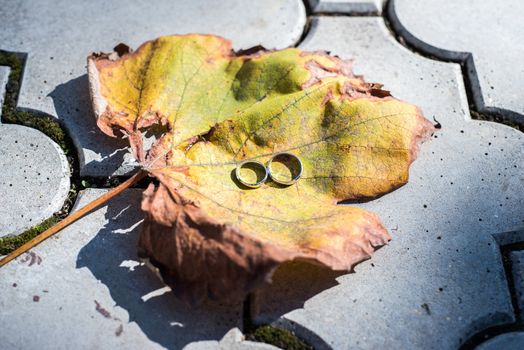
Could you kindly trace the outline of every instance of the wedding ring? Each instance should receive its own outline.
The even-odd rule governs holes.
[[[302,176],[303,170],[303,165],[300,159],[296,156],[290,153],[284,152],[275,155],[269,160],[266,167],[270,177],[274,182],[279,184],[288,186],[294,184]],[[282,178],[282,176],[279,177],[272,167],[273,162],[277,163],[276,162],[284,164],[287,167],[291,174],[291,178],[289,179]]]
[[[245,186],[251,188],[258,188],[265,183],[268,177],[268,169],[264,165],[264,164],[258,161],[254,160],[248,160],[250,161],[245,161],[241,163],[236,167],[235,171],[235,175],[238,181]],[[251,168],[252,171],[254,171],[257,177],[257,182],[251,182],[242,177],[241,170],[244,168]]]

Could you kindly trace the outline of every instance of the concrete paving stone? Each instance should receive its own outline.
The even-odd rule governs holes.
[[[0,67],[0,107],[4,104],[3,103],[5,96],[5,90],[8,80],[9,73],[10,71],[9,67],[1,66]],[[1,107],[0,110],[0,117],[2,112],[2,111]]]
[[[524,54],[524,45],[522,45],[524,26],[522,15],[524,11],[524,2],[520,0],[486,0],[473,3],[467,0],[441,0],[437,1],[427,0],[392,0],[389,13],[395,28],[412,44],[439,57],[450,59],[462,58],[466,52],[471,53],[474,65],[470,65],[469,75],[476,106],[482,111],[502,112],[520,122],[524,122],[524,105],[522,101],[522,90],[524,78],[524,67],[521,63],[521,58]]]
[[[308,0],[312,13],[337,13],[342,14],[365,15],[373,14],[377,15],[381,15],[384,0]]]
[[[524,348],[524,332],[512,332],[510,333],[505,333],[497,336],[483,343],[476,348],[476,350],[520,350]]]
[[[431,140],[423,145],[418,159],[412,165],[409,184],[389,194],[358,206],[377,213],[394,238],[392,242],[377,252],[371,260],[358,265],[353,274],[342,274],[298,263],[285,265],[276,272],[273,285],[258,294],[256,322],[269,322],[289,328],[318,348],[348,349],[405,348],[441,349],[456,348],[474,334],[488,327],[513,322],[514,315],[499,249],[493,233],[513,231],[524,226],[524,194],[522,190],[524,162],[524,138],[521,132],[501,124],[470,119],[461,70],[458,64],[435,61],[414,54],[395,41],[381,18],[365,17],[319,17],[313,19],[311,30],[301,47],[309,50],[326,49],[342,57],[354,59],[354,70],[371,81],[380,82],[397,97],[420,106],[429,120],[436,118],[442,127]]]
[[[136,245],[143,215],[140,209],[141,189],[130,189],[117,196],[105,206],[89,214],[82,219],[0,269],[0,343],[3,349],[116,349],[121,348],[132,349],[181,348],[193,342],[202,342],[200,348],[217,348],[222,343],[232,343],[231,337],[223,339],[230,330],[241,326],[241,305],[229,306],[213,303],[202,305],[199,309],[191,308],[177,300],[151,270],[137,260]],[[105,192],[101,189],[88,189],[80,194],[75,209],[85,205]]]
[[[519,250],[521,251],[516,251],[510,252],[511,268],[512,269],[513,281],[517,298],[519,308],[521,311],[524,310],[524,250]]]
[[[117,43],[123,42],[136,49],[143,42],[163,35],[193,33],[212,33],[231,39],[236,49],[245,48],[260,44],[270,48],[282,48],[294,45],[302,34],[306,20],[304,4],[299,0],[272,0],[251,2],[238,0],[227,0],[211,3],[206,0],[184,1],[157,1],[153,7],[148,1],[104,1],[74,2],[63,0],[34,1],[26,0],[14,2],[0,0],[0,47],[4,50],[29,53],[18,105],[21,109],[39,110],[63,120],[79,149],[81,176],[104,176],[129,173],[136,165],[127,150],[127,141],[110,140],[97,129],[89,102],[86,69],[86,57],[93,51],[110,52]]]
[[[524,228],[516,231],[500,232],[493,235],[498,244],[501,246],[509,245],[517,243],[524,242]]]
[[[17,234],[48,218],[62,207],[69,191],[69,166],[66,158],[61,149],[45,135],[36,130],[17,125],[0,124],[0,196],[2,204],[0,208],[0,237]],[[0,113],[9,73],[8,67],[0,67]]]
[[[279,348],[268,344],[256,342],[248,341],[244,340],[244,336],[241,331],[237,328],[233,328],[219,341],[205,341],[195,342],[188,345],[183,349],[188,350],[205,350],[210,349],[233,350],[275,350]]]

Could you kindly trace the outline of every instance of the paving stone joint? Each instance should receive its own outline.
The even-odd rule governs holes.
[[[301,0],[250,2],[225,0],[210,7],[206,0],[186,2],[159,1],[155,6],[136,0],[126,6],[95,0],[88,4],[56,0],[45,3],[24,0],[13,4],[0,0],[0,100],[2,107],[0,129],[0,196],[9,206],[0,207],[0,235],[14,236],[61,210],[70,190],[93,186],[113,186],[137,167],[124,142],[101,135],[91,114],[84,59],[92,51],[109,51],[118,41],[134,46],[163,34],[196,32],[220,34],[233,40],[236,50],[260,44],[272,49],[296,46],[308,50],[326,50],[353,61],[355,72],[382,84],[398,98],[419,105],[428,119],[438,121],[442,127],[422,149],[405,186],[381,198],[356,205],[379,214],[394,240],[349,275],[298,262],[285,264],[276,271],[272,285],[257,292],[247,304],[254,325],[269,324],[293,331],[300,338],[317,349],[434,348],[524,349],[523,318],[524,296],[524,153],[522,84],[524,73],[520,63],[524,47],[519,45],[524,26],[518,15],[524,11],[524,3],[516,0],[457,1],[381,0],[308,0],[309,18]],[[141,189],[128,190],[47,241],[0,269],[0,344],[7,348],[103,348],[273,349],[271,345],[246,340],[243,333],[246,311],[243,305],[227,306],[210,303],[192,310],[176,299],[136,256],[136,243],[143,215],[139,208]],[[78,196],[74,210],[99,196],[108,189],[87,188]],[[43,130],[47,120],[65,126],[50,138],[35,129]],[[26,126],[7,123],[16,115],[29,117]],[[62,135],[71,135],[70,144],[61,144]],[[75,162],[72,173],[68,157]]]

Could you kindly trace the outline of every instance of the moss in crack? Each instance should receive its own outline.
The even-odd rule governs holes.
[[[79,191],[89,188],[110,188],[115,187],[127,179],[127,177],[111,177],[103,179],[91,178],[78,179],[78,183],[71,183],[71,187],[65,202],[61,210],[55,213],[49,218],[45,220],[41,223],[30,228],[17,236],[11,236],[0,238],[0,256],[8,254],[22,245],[26,242],[35,237],[63,219],[68,215],[74,203]],[[158,181],[148,178],[144,178],[131,187],[145,189],[152,182],[158,185]]]
[[[394,15],[393,0],[385,0],[382,12],[385,25],[389,30],[391,34],[397,41],[401,45],[413,53],[436,61],[457,63],[461,66],[463,80],[471,117],[475,120],[485,120],[507,125],[524,133],[524,122],[517,113],[507,110],[497,110],[493,108],[486,108],[482,106],[478,106],[474,103],[473,90],[472,86],[474,85],[470,77],[470,65],[472,64],[471,53],[462,55],[459,57],[453,58],[442,56],[438,56],[420,46],[417,46],[401,34],[403,31],[400,25],[395,23],[398,21],[393,20]],[[475,85],[479,85],[478,81]]]
[[[0,255],[4,255],[8,254],[39,234],[54,225],[62,219],[58,218],[60,217],[52,216],[41,223],[32,227],[21,234],[17,236],[11,236],[0,238]]]
[[[243,332],[247,340],[249,340],[273,345],[283,349],[298,350],[310,350],[314,348],[299,338],[292,332],[288,330],[270,325],[256,325],[253,321],[254,316],[257,312],[258,307],[259,291],[254,291],[246,296],[243,305],[243,321],[244,327]]]
[[[64,129],[56,119],[50,116],[29,111],[21,111],[17,109],[17,103],[23,76],[24,64],[26,58],[25,54],[4,51],[0,50],[0,66],[8,66],[10,69],[1,116],[3,123],[22,125],[36,129],[43,133],[59,145],[66,156],[70,167],[71,180],[70,178],[71,187],[64,204],[60,211],[56,212],[49,218],[18,235],[0,238],[0,255],[7,254],[52,226],[68,215],[76,198],[78,191],[83,188],[78,175],[78,162],[76,155],[75,148],[71,139]]]
[[[77,190],[78,186],[72,183],[68,195],[62,208],[57,212],[56,212],[50,217],[38,224],[33,226],[20,234],[15,236],[8,236],[0,238],[0,255],[5,255],[10,253],[25,243],[59,222],[67,216],[73,205],[79,191],[84,189],[84,186]]]
[[[280,348],[287,350],[311,350],[314,348],[307,344],[291,332],[288,330],[269,325],[264,325],[256,328],[246,335],[246,339],[253,341],[261,342],[273,345]]]
[[[474,110],[474,106],[470,105],[470,113],[473,119],[490,121],[495,122],[509,126],[521,131],[524,132],[524,123],[519,124],[514,120],[508,118],[500,113],[491,112],[490,114],[485,114],[478,112]]]
[[[24,59],[24,55],[0,50],[0,66],[6,66],[10,67],[10,73],[6,88],[4,103],[2,107],[2,122],[6,123],[22,125],[36,129],[42,132],[59,145],[67,156],[71,156],[74,150],[72,142],[58,121],[50,116],[42,115],[35,115],[35,113],[17,110],[16,106],[21,85],[23,73]]]

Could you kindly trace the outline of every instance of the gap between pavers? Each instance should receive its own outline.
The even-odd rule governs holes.
[[[330,14],[364,15],[381,15],[383,4],[385,0],[307,0],[313,14],[323,13]]]
[[[518,304],[521,313],[524,309],[524,250],[520,250],[518,251],[514,251],[509,253],[509,257],[511,262],[511,269],[513,277],[513,281]]]
[[[514,230],[524,226],[522,179],[524,140],[522,132],[500,124],[471,120],[459,65],[430,60],[415,54],[396,42],[381,18],[335,17],[319,17],[313,19],[311,30],[301,47],[308,50],[327,49],[341,57],[355,59],[354,70],[370,81],[380,82],[397,97],[420,106],[428,119],[436,118],[442,126],[433,139],[422,145],[419,157],[411,167],[409,184],[376,200],[357,205],[378,214],[393,236],[393,242],[379,250],[371,260],[357,266],[355,274],[336,274],[328,271],[289,265],[276,272],[273,286],[259,294],[257,322],[272,322],[295,330],[298,336],[320,347],[373,349],[378,348],[423,348],[427,349],[456,348],[474,334],[490,326],[514,322],[514,315],[500,253],[492,234]]]
[[[524,105],[522,101],[522,89],[524,78],[524,69],[521,63],[521,58],[524,54],[524,46],[522,42],[524,2],[517,0],[489,0],[474,2],[462,0],[423,1],[415,0],[391,0],[388,14],[396,31],[413,46],[440,58],[451,60],[464,60],[469,54],[472,60],[468,64],[468,75],[475,104],[479,112],[488,113],[492,112],[499,113],[520,124],[524,123]]]
[[[27,127],[0,123],[0,197],[2,201],[0,208],[0,237],[18,234],[52,216],[54,212],[61,209],[67,196],[70,184],[69,175],[69,165],[63,151],[51,140],[41,132]],[[8,67],[0,66],[0,117],[3,100],[10,70]]]
[[[130,189],[113,198],[108,204],[81,219],[30,251],[0,269],[0,342],[4,348],[75,349],[154,348],[179,348],[198,341],[198,348],[216,348],[227,343],[237,343],[242,340],[234,329],[242,327],[241,305],[231,306],[209,303],[194,309],[177,300],[151,271],[136,259],[136,244],[143,215],[140,209],[141,189]],[[103,189],[89,189],[80,193],[75,209],[79,208],[104,193]]]
[[[112,175],[128,174],[137,166],[127,149],[128,141],[109,138],[98,130],[90,106],[86,68],[86,57],[93,51],[110,52],[118,43],[123,42],[135,49],[142,43],[162,35],[194,33],[211,33],[231,39],[236,50],[261,44],[270,49],[292,46],[300,39],[306,23],[305,7],[301,0],[271,0],[255,2],[228,0],[213,3],[212,8],[207,0],[183,1],[157,1],[153,7],[146,1],[127,4],[98,0],[78,3],[62,0],[39,2],[25,0],[1,5],[0,24],[0,48],[9,51],[29,53],[18,104],[19,108],[27,108],[40,111],[58,118],[64,122],[79,150],[80,176],[106,177]]]

